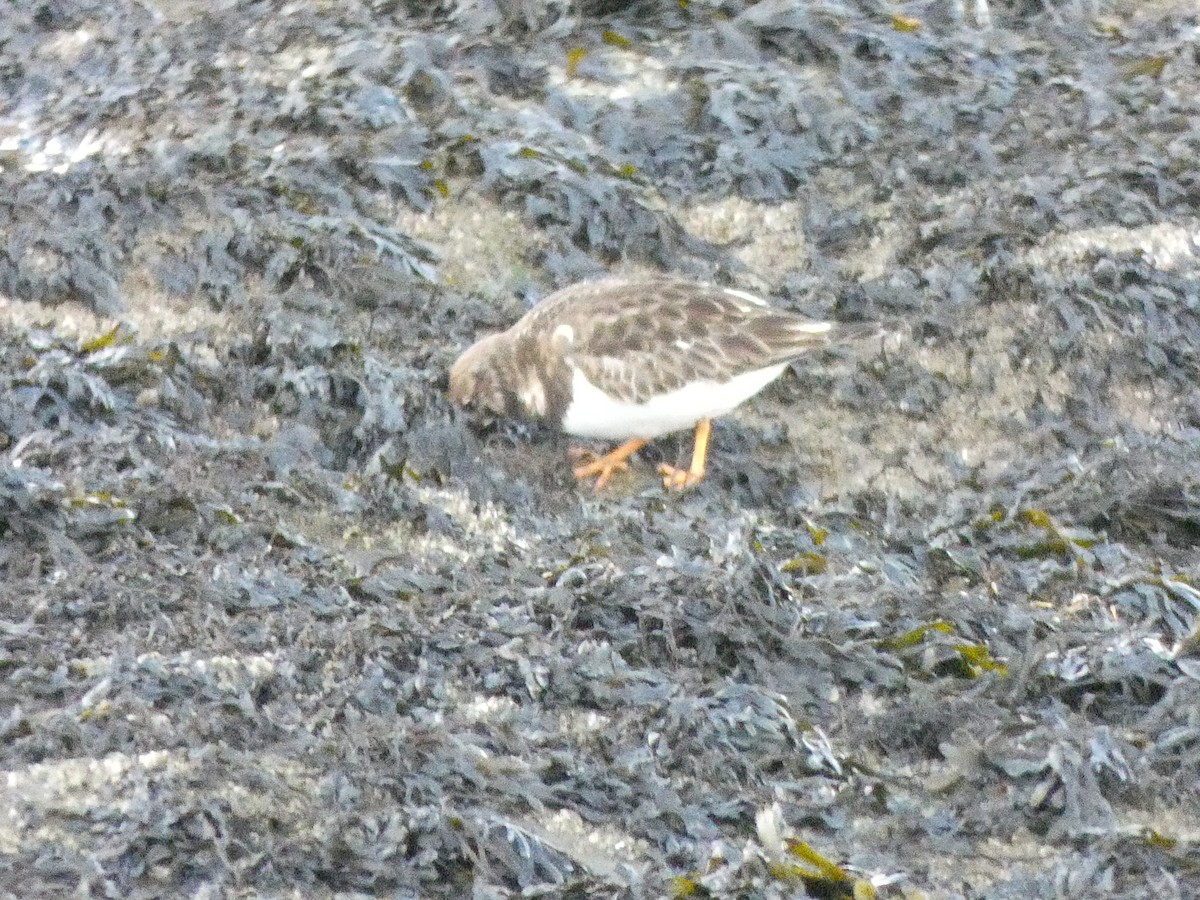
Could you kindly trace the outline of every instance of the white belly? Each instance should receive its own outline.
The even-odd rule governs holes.
[[[742,374],[725,383],[696,382],[638,404],[619,401],[605,394],[594,386],[577,370],[573,370],[572,399],[564,417],[562,427],[565,432],[581,437],[608,440],[626,440],[637,437],[649,439],[674,431],[693,427],[700,420],[724,415],[761,390],[781,373],[788,364],[784,363]]]

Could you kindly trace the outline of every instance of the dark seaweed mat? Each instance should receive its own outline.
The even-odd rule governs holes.
[[[698,895],[795,897],[803,883],[764,857],[755,816],[773,803],[795,834],[837,861],[938,897],[1191,896],[1197,889],[1197,665],[1197,269],[1108,252],[1073,268],[1031,265],[1021,253],[1050,234],[1101,225],[1196,224],[1196,19],[1163,13],[1129,20],[1116,36],[1058,10],[996,4],[989,34],[926,5],[921,31],[904,32],[874,3],[672,4],[215,4],[12,4],[0,27],[0,116],[77,138],[93,128],[128,140],[61,173],[29,174],[10,153],[0,174],[0,290],[21,301],[78,301],[110,316],[126,308],[121,283],[142,264],[168,296],[255,318],[253,334],[152,343],[121,336],[84,348],[43,332],[6,330],[0,350],[1,738],[7,772],[0,883],[9,896],[312,893],[393,896],[650,896],[697,887]],[[497,315],[451,290],[427,291],[437,254],[388,225],[394,204],[429,207],[449,184],[517,210],[547,241],[534,264],[554,283],[627,259],[723,278],[741,272],[732,254],[689,236],[669,210],[694,195],[806,200],[814,262],[777,287],[798,304],[837,288],[848,314],[882,319],[931,347],[981,340],[993,308],[1035,299],[1046,315],[1013,329],[1009,359],[1066,369],[1076,390],[1066,407],[1032,401],[1020,426],[1042,450],[1000,474],[962,467],[953,486],[904,502],[882,489],[821,498],[809,469],[772,451],[772,435],[730,425],[704,488],[682,499],[646,492],[591,502],[563,476],[560,448],[513,430],[478,431],[444,405],[442,375],[456,347]],[[783,397],[818,388],[863,422],[902,403],[915,422],[936,421],[958,386],[895,354],[783,384]],[[680,88],[626,105],[564,93],[551,77],[581,45],[588,78],[621,82],[598,47],[620,44],[664,61]],[[880,225],[842,199],[865,183],[905,231],[889,278],[853,286],[839,267],[866,248]],[[1143,432],[1116,413],[1111,386],[1120,381],[1174,395],[1174,430]],[[636,851],[566,846],[536,824],[561,808],[637,842]],[[364,344],[339,309],[398,302],[406,313],[380,345]],[[283,77],[288,49],[317,42],[330,54],[313,75]],[[302,311],[280,299],[305,283],[329,301]],[[74,56],[48,49],[84,29],[93,38]],[[267,438],[252,426],[264,410],[280,422]],[[510,530],[480,530],[488,509]]]

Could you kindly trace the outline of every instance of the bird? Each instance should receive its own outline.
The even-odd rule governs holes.
[[[538,421],[579,438],[620,443],[603,456],[578,450],[573,475],[581,481],[592,478],[597,493],[651,440],[672,432],[695,429],[691,465],[684,469],[664,464],[659,467],[665,490],[683,490],[703,480],[713,420],[728,413],[776,379],[791,362],[811,348],[827,343],[834,324],[811,320],[769,305],[765,300],[742,290],[672,277],[612,277],[570,285],[545,297],[506,331],[481,338],[460,355],[449,371],[449,398],[455,404],[504,417]]]

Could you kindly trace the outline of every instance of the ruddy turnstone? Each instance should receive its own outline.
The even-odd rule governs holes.
[[[675,279],[611,279],[572,285],[546,297],[507,331],[481,339],[462,354],[450,371],[450,398],[457,404],[479,406],[495,414],[543,421],[574,436],[624,442],[612,452],[588,459],[573,470],[578,479],[594,477],[597,492],[649,440],[676,430],[696,428],[691,467],[659,466],[666,488],[683,489],[703,479],[712,419],[728,413],[774,380],[790,362],[815,345],[825,343],[832,326],[770,307],[764,300],[742,291]]]

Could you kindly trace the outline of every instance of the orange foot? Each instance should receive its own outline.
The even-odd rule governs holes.
[[[682,490],[699,483],[705,475],[705,463],[708,444],[711,431],[711,419],[702,419],[696,426],[694,447],[691,465],[686,469],[680,469],[666,464],[660,465],[659,470],[663,477],[664,489]]]
[[[609,481],[613,473],[628,468],[628,458],[647,444],[644,439],[632,439],[609,453],[601,456],[597,456],[584,448],[574,448],[568,452],[576,459],[587,460],[573,469],[574,476],[580,480],[596,476],[594,491],[600,492]]]

